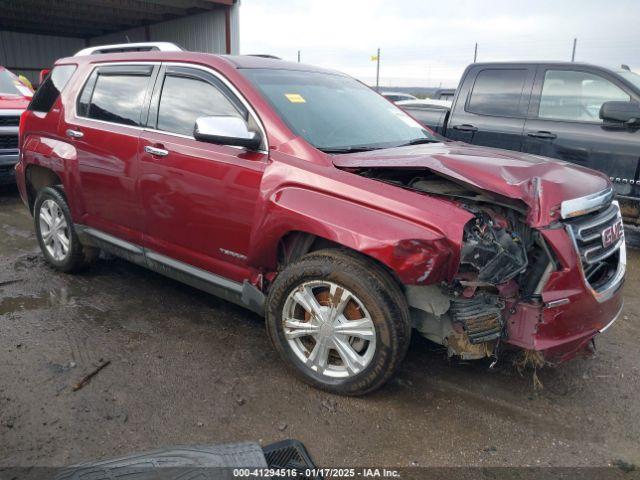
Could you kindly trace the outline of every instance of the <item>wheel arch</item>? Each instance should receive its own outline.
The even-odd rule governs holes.
[[[301,258],[306,254],[322,250],[333,249],[344,251],[354,255],[358,256],[376,264],[384,271],[395,280],[399,286],[402,283],[396,272],[377,258],[366,254],[351,247],[331,239],[307,232],[296,230],[287,233],[280,238],[278,245],[278,264],[279,268],[283,268],[290,264],[295,262]]]
[[[63,182],[60,176],[50,168],[35,164],[31,164],[26,167],[25,174],[25,180],[27,197],[29,209],[32,214],[37,195],[39,191],[46,187],[62,186]]]

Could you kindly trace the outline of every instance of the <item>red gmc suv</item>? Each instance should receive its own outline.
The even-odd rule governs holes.
[[[338,394],[365,394],[383,385],[393,374],[404,357],[413,330],[444,346],[450,355],[466,359],[497,358],[508,349],[520,349],[524,357],[535,364],[559,362],[575,355],[615,320],[621,311],[626,259],[621,216],[608,179],[602,174],[560,161],[508,151],[471,146],[437,137],[387,100],[359,82],[341,73],[284,61],[247,56],[220,56],[182,51],[170,45],[148,46],[149,51],[123,52],[120,46],[90,49],[59,61],[21,119],[21,158],[16,170],[21,197],[33,214],[38,240],[46,261],[57,270],[70,273],[88,265],[102,249],[265,315],[268,334],[280,355],[305,382]]]

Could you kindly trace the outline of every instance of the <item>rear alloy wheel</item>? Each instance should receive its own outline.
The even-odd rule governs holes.
[[[267,328],[272,342],[283,358],[304,381],[318,388],[342,395],[361,395],[379,388],[392,376],[406,353],[411,333],[408,309],[405,298],[396,282],[377,264],[357,254],[341,250],[322,250],[306,255],[283,270],[274,281],[267,300]]]
[[[53,187],[46,187],[39,192],[34,205],[34,220],[37,239],[47,263],[59,271],[70,272],[79,270],[90,264],[99,255],[99,249],[93,247],[82,245],[75,231],[70,212],[64,194],[60,189]]]
[[[61,208],[52,199],[47,199],[41,204],[38,218],[43,245],[50,256],[57,262],[63,262],[69,254],[70,250],[70,237],[69,228]]]

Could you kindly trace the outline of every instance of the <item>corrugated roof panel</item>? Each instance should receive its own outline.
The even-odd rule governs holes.
[[[151,25],[150,32],[150,41],[167,41],[175,43],[187,50],[210,53],[226,53],[225,12],[222,8],[209,12]]]
[[[0,31],[0,64],[13,71],[17,74],[24,74],[32,83],[38,80],[40,69],[49,68],[57,59],[71,55],[85,46],[84,40],[76,38],[60,37],[4,31]]]

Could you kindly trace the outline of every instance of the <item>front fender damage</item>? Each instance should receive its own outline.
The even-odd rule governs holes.
[[[377,259],[389,267],[398,277],[403,284],[412,285],[426,285],[445,280],[451,277],[455,271],[455,266],[458,257],[452,250],[450,243],[443,239],[438,239],[426,241],[418,239],[406,239],[394,243],[371,248],[362,249],[363,253]]]

